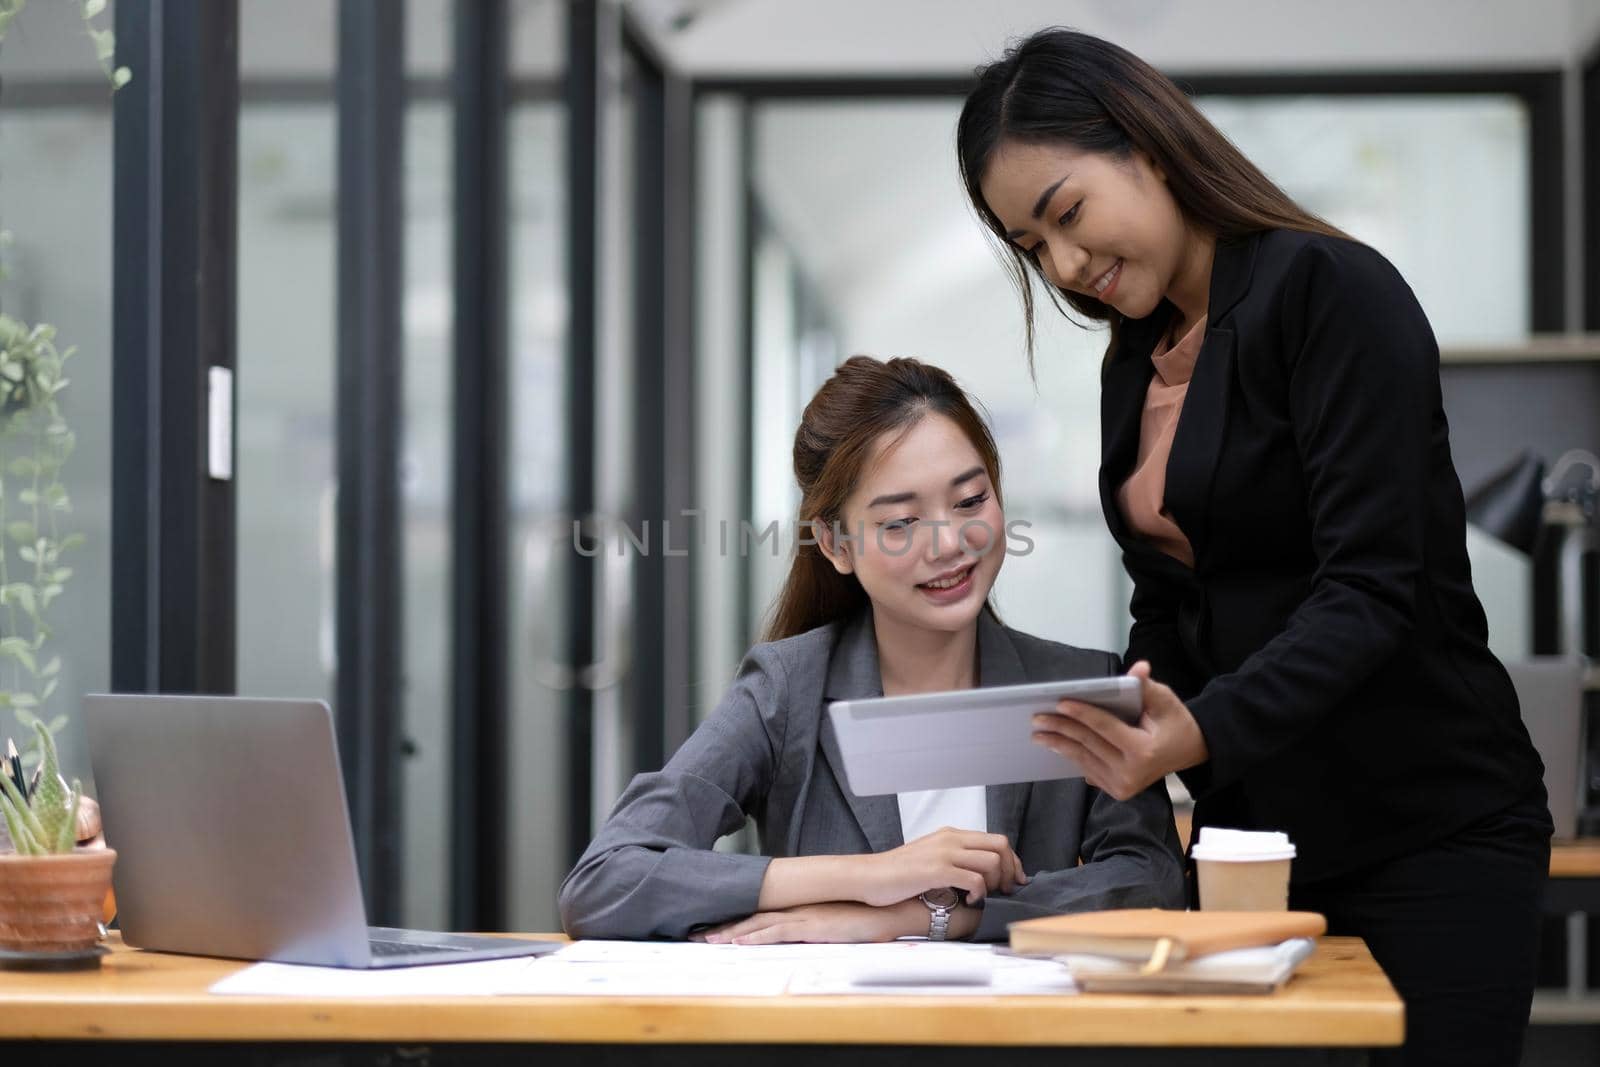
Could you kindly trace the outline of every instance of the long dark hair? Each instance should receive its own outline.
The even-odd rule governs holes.
[[[985,202],[979,185],[995,153],[1003,143],[1062,144],[1126,161],[1137,148],[1165,173],[1172,194],[1186,220],[1222,239],[1274,228],[1292,229],[1349,239],[1346,234],[1296,204],[1208,120],[1174,82],[1134,54],[1105,40],[1064,28],[1048,28],[1008,48],[999,60],[976,70],[977,84],[964,103],[956,133],[961,176],[973,207],[997,241],[1022,300],[1030,372],[1034,368],[1035,310],[1030,277],[1041,272],[1037,260],[1005,238],[1006,228]],[[1116,348],[1123,316],[1113,308],[1089,296],[1053,287],[1045,280],[1050,299],[1064,315],[1063,301],[1084,318],[1109,323],[1108,357]]]
[[[947,416],[966,434],[986,469],[997,503],[1002,503],[999,453],[989,429],[973,401],[947,371],[914,359],[897,357],[886,362],[858,354],[843,362],[807,405],[794,439],[793,466],[802,496],[797,519],[803,532],[813,520],[825,524],[844,523],[843,509],[879,439],[886,434],[905,434],[927,414]],[[855,614],[867,604],[868,596],[855,575],[840,574],[811,538],[802,537],[785,582],[774,605],[764,640],[779,640]]]

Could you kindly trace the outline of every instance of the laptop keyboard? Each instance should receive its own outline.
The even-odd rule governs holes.
[[[449,945],[433,945],[374,939],[369,939],[369,951],[374,958],[406,955],[463,952],[472,951],[468,947]]]

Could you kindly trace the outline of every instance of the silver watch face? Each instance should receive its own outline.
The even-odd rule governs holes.
[[[953,887],[940,887],[925,891],[921,896],[925,904],[933,908],[953,909],[963,902],[964,894]]]

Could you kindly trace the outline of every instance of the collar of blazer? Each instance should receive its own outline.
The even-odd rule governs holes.
[[[1261,234],[1254,233],[1217,241],[1208,298],[1207,329],[1185,397],[1168,462],[1164,504],[1194,548],[1197,572],[1207,567],[1209,494],[1224,435],[1236,339],[1230,313],[1249,290]],[[1181,562],[1165,555],[1129,529],[1116,502],[1116,491],[1131,473],[1138,454],[1143,407],[1154,368],[1149,356],[1173,309],[1165,298],[1148,317],[1124,322],[1117,350],[1111,354],[1102,381],[1102,460],[1099,489],[1107,525],[1120,546],[1156,566],[1172,570],[1174,578],[1193,575]]]
[[[833,700],[870,698],[883,695],[872,613],[870,607],[842,627],[829,662],[823,707]],[[886,851],[904,844],[897,795],[889,794],[862,797],[853,794],[845,779],[841,755],[827,714],[821,714],[819,729],[820,746],[838,785],[873,851]],[[1009,631],[986,610],[978,616],[978,651],[980,687],[1020,684],[1030,680]],[[1027,782],[986,787],[987,828],[993,832],[1005,832],[1015,848],[1029,790]]]

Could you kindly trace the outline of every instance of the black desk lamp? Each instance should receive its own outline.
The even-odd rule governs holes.
[[[1556,586],[1559,652],[1564,657],[1596,659],[1595,608],[1600,605],[1600,458],[1579,449],[1563,454],[1546,477],[1542,459],[1527,451],[1475,489],[1467,498],[1467,520],[1489,535],[1531,558],[1546,529],[1558,537]],[[1589,781],[1590,767],[1600,769],[1600,759],[1589,753],[1587,715],[1580,709],[1577,742],[1580,758],[1577,806],[1581,822],[1589,822],[1588,788],[1600,788],[1600,780]],[[1600,689],[1600,673],[1591,667],[1583,676],[1590,707]],[[1552,797],[1552,806],[1562,802]]]
[[[1560,654],[1595,657],[1594,612],[1599,600],[1589,558],[1600,552],[1600,458],[1584,450],[1572,450],[1562,455],[1546,477],[1542,459],[1527,451],[1471,492],[1466,499],[1467,521],[1491,536],[1530,557],[1546,528],[1560,536],[1558,600]]]
[[[1532,555],[1542,525],[1545,500],[1543,484],[1545,471],[1543,460],[1532,452],[1524,452],[1510,464],[1496,473],[1466,497],[1466,515],[1468,522],[1494,538],[1528,556]]]

